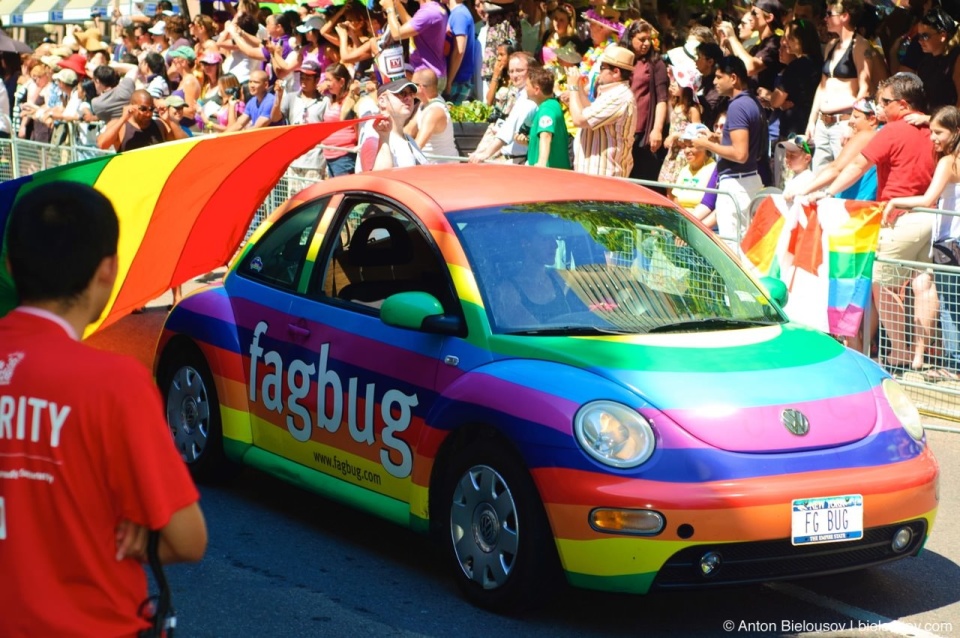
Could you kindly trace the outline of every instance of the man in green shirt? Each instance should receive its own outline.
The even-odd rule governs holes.
[[[530,128],[527,161],[529,165],[556,168],[571,169],[570,152],[570,141],[563,116],[562,105],[553,95],[555,77],[552,71],[544,68],[532,68],[528,71],[527,86],[527,96],[538,105]]]

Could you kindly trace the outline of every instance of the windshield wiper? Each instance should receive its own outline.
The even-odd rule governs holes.
[[[535,336],[578,336],[635,334],[639,331],[633,331],[620,329],[595,326],[578,326],[570,326],[550,327],[534,329],[515,331],[504,333],[510,335]]]
[[[768,320],[755,320],[714,317],[685,320],[654,327],[646,332],[651,333],[676,332],[691,331],[733,329],[749,327],[774,325],[779,322]]]

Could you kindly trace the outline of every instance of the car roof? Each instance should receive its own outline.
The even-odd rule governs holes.
[[[370,190],[370,177],[376,177],[384,181],[373,190],[390,191],[391,187],[416,190],[435,202],[443,211],[451,211],[532,202],[581,200],[626,201],[674,206],[668,199],[649,189],[625,180],[581,174],[574,171],[502,164],[458,164],[426,165],[341,176],[327,182],[325,190]]]

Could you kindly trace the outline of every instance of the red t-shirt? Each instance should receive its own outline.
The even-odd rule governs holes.
[[[923,194],[929,186],[935,169],[934,150],[928,127],[916,127],[902,120],[897,120],[882,127],[861,153],[871,162],[876,165],[878,184],[878,201],[886,201],[894,197],[910,196]]]
[[[123,518],[156,530],[166,525],[175,512],[197,501],[199,495],[175,447],[164,419],[159,394],[148,371],[132,358],[91,348],[75,340],[68,327],[46,312],[19,308],[0,320],[0,597],[5,611],[0,614],[0,636],[132,636],[147,624],[138,618],[137,609],[148,593],[144,567],[133,559],[116,560],[115,528]]]

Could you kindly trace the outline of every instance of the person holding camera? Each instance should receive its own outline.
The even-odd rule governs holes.
[[[285,121],[292,125],[324,122],[324,114],[329,102],[318,89],[319,77],[322,72],[319,64],[315,60],[307,59],[301,65],[299,71],[299,82],[302,89],[297,93],[285,93],[282,82],[278,82],[275,87],[276,98],[271,114],[271,123],[279,123]],[[296,192],[321,179],[326,165],[321,149],[317,146],[311,149],[291,163],[287,173],[291,178],[291,192]]]
[[[536,103],[527,97],[526,88],[528,70],[542,66],[529,52],[519,51],[509,56],[508,71],[512,84],[518,88],[518,96],[505,121],[497,127],[496,136],[490,140],[485,137],[476,151],[469,156],[469,163],[481,163],[501,153],[502,157],[515,164],[525,164],[527,159],[527,146],[516,141],[516,137],[524,123],[531,118],[537,107]]]
[[[232,111],[234,119],[244,112],[245,104],[242,97],[242,88],[237,78],[231,74],[224,74],[219,77],[217,84],[217,95],[206,102],[203,112],[205,132],[209,133],[224,132],[229,125]]]
[[[438,93],[438,78],[431,69],[421,69],[413,74],[412,82],[418,87],[417,97],[421,103],[405,128],[405,132],[415,138],[416,143],[426,154],[443,158],[457,158],[459,154],[455,143],[452,123],[447,102]],[[434,159],[436,163],[455,162],[455,159]]]
[[[574,169],[583,173],[615,177],[629,177],[633,168],[632,144],[635,135],[637,118],[635,97],[630,87],[630,83],[635,65],[635,55],[632,51],[618,45],[608,45],[599,58],[599,76],[596,87],[596,99],[591,103],[588,98],[588,85],[574,69],[568,70],[568,89],[561,98],[568,105],[574,124],[579,127],[574,143]]]
[[[188,137],[184,130],[170,119],[171,115],[163,102],[157,108],[153,97],[146,90],[138,89],[133,94],[122,116],[107,123],[97,140],[98,147],[103,150],[113,149],[118,152],[132,150]]]

